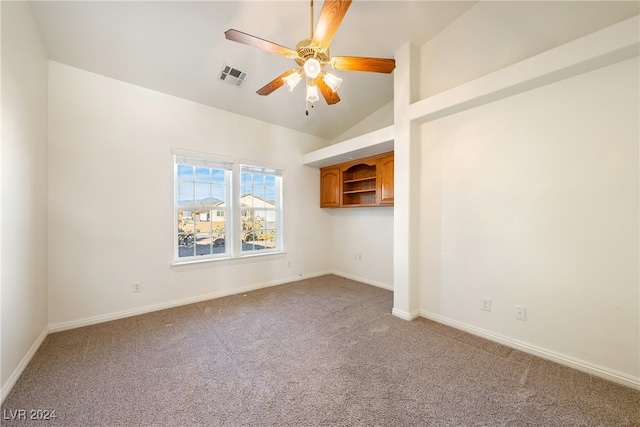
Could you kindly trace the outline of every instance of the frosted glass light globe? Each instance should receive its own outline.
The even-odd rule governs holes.
[[[315,79],[321,71],[321,67],[320,63],[317,59],[313,58],[308,58],[304,64],[304,68],[306,76],[312,79]]]

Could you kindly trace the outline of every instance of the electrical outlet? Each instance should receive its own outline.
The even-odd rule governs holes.
[[[362,254],[360,253],[354,253],[354,260],[357,261],[362,261]]]
[[[490,312],[491,310],[491,299],[489,298],[481,298],[481,310],[482,310]]]
[[[137,281],[133,283],[132,287],[132,291],[133,293],[137,293],[142,292],[142,283],[139,281]]]
[[[515,317],[517,320],[521,320],[525,321],[526,319],[526,308],[523,306],[515,306]]]

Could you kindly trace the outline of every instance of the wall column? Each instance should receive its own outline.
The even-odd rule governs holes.
[[[419,50],[415,45],[406,44],[395,53],[396,67],[394,74],[394,117],[395,129],[394,152],[395,162],[394,179],[395,192],[394,215],[394,305],[392,313],[400,318],[411,320],[417,317],[419,313],[418,274],[418,238],[420,163],[419,125],[410,120],[409,109],[410,105],[418,100]]]

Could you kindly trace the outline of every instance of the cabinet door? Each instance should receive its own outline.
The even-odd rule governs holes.
[[[340,167],[330,167],[321,169],[320,187],[320,207],[340,207]]]
[[[378,198],[379,196],[378,203],[381,205],[394,205],[394,154],[379,158],[378,163]]]

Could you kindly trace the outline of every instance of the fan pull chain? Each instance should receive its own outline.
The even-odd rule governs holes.
[[[314,108],[314,104],[309,102],[305,100],[306,106],[305,115],[308,116],[309,116],[309,108],[313,108]],[[309,106],[310,104],[310,107]]]

